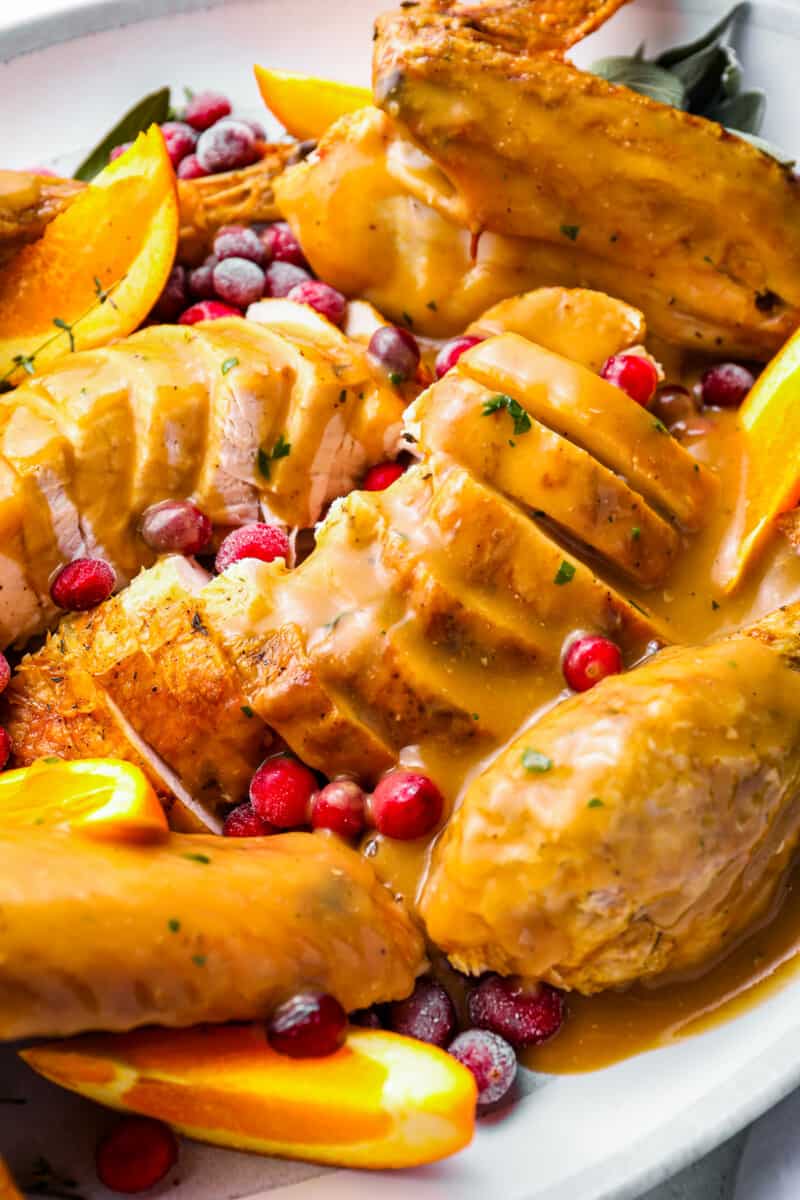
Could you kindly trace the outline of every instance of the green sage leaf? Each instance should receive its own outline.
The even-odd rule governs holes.
[[[759,135],[764,121],[766,106],[766,95],[761,91],[748,91],[709,107],[704,115],[729,129],[753,135]]]
[[[110,152],[114,147],[128,141],[133,141],[139,133],[144,131],[154,123],[160,124],[167,119],[170,106],[170,89],[165,87],[145,96],[130,109],[102,139],[86,157],[74,172],[74,178],[89,182],[107,165]]]
[[[681,108],[685,106],[685,88],[681,81],[669,71],[649,62],[627,56],[613,56],[598,60],[589,67],[592,73],[613,83],[621,85],[671,107]]]
[[[796,160],[780,148],[765,139],[742,130],[730,129],[729,132],[747,142],[774,159],[783,167],[790,169],[795,166]]]
[[[729,13],[704,34],[693,42],[671,48],[661,53],[655,60],[656,64],[665,68],[669,69],[709,47],[718,44],[734,23],[740,13],[744,12],[747,7],[747,3],[737,3]]]

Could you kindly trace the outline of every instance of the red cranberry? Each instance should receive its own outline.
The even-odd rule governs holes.
[[[96,1152],[96,1170],[101,1183],[110,1190],[120,1193],[133,1194],[151,1189],[167,1174],[177,1161],[178,1149],[176,1138],[170,1129],[160,1121],[145,1117],[124,1117],[101,1139]]]
[[[312,279],[309,272],[300,267],[288,262],[274,261],[266,269],[266,280],[265,295],[275,298],[286,298],[295,287]]]
[[[448,994],[441,984],[432,979],[418,979],[412,995],[405,1000],[391,1004],[389,1011],[389,1026],[395,1032],[444,1048],[449,1044],[456,1029],[456,1015],[454,1006]]]
[[[358,784],[348,778],[330,782],[318,792],[314,798],[311,811],[311,824],[314,829],[322,828],[331,830],[345,839],[354,839],[365,829],[365,794]]]
[[[198,140],[198,134],[188,124],[178,121],[168,121],[161,125],[161,129],[172,165],[176,168],[183,159],[194,151]]]
[[[7,765],[11,755],[13,747],[9,733],[5,728],[0,726],[0,770],[4,770]]]
[[[208,517],[191,501],[166,500],[146,508],[141,520],[140,529],[142,538],[149,547],[159,553],[197,554],[207,546],[211,538],[212,526]]]
[[[196,153],[200,163],[209,173],[217,173],[241,168],[252,164],[258,160],[260,155],[255,136],[250,128],[242,122],[234,119],[226,118],[219,121],[201,133],[197,142]]]
[[[116,581],[115,573],[108,563],[100,559],[80,558],[67,564],[59,570],[52,582],[50,592],[54,604],[65,611],[85,611],[95,607],[110,597],[113,591]]]
[[[163,290],[152,311],[153,317],[159,321],[168,322],[174,321],[186,306],[188,299],[186,270],[182,265],[176,264],[172,269]]]
[[[211,299],[215,297],[213,278],[213,271],[219,261],[215,255],[209,255],[201,265],[188,271],[187,280],[190,293],[199,299]]]
[[[379,1012],[374,1006],[370,1008],[358,1010],[352,1013],[349,1018],[351,1024],[359,1027],[371,1029],[383,1029],[384,1025]]]
[[[8,686],[11,678],[11,669],[7,659],[1,652],[0,654],[0,693],[4,692]]]
[[[740,405],[754,385],[755,377],[751,371],[736,363],[729,362],[715,365],[707,369],[702,377],[700,387],[703,406],[708,407],[733,408]]]
[[[435,370],[437,379],[442,378],[458,361],[465,352],[485,339],[475,335],[465,335],[446,342],[438,352],[435,362]]]
[[[267,259],[265,247],[256,232],[242,225],[228,225],[220,228],[214,238],[213,249],[218,260],[228,259],[236,257],[249,260],[263,266]]]
[[[287,222],[280,221],[269,225],[264,230],[261,236],[268,255],[271,260],[283,262],[306,268],[307,263],[298,239]]]
[[[232,110],[231,102],[223,95],[212,91],[204,91],[196,94],[189,100],[184,113],[184,120],[196,130],[202,132],[229,115]]]
[[[478,1105],[488,1105],[501,1100],[507,1093],[514,1082],[517,1071],[517,1062],[513,1048],[501,1037],[487,1030],[471,1029],[461,1034],[451,1043],[448,1052],[473,1073],[478,1089]]]
[[[313,991],[309,991],[294,996],[276,1009],[267,1025],[267,1034],[270,1045],[277,1052],[294,1058],[321,1057],[334,1053],[344,1042],[348,1016],[337,1000],[329,994]]]
[[[501,1036],[516,1049],[544,1042],[559,1031],[565,1016],[565,1008],[563,994],[543,982],[527,990],[518,980],[492,974],[483,979],[471,992],[468,999],[468,1011],[471,1024],[479,1029],[487,1029]]]
[[[373,361],[388,372],[393,383],[399,383],[414,377],[420,358],[420,351],[416,339],[408,330],[398,326],[388,325],[379,328],[372,334],[368,346],[368,353]]]
[[[433,829],[439,822],[443,813],[444,802],[440,791],[430,778],[418,772],[401,769],[390,772],[379,781],[372,798],[372,815],[375,826],[381,834],[399,840],[411,840],[422,837]]]
[[[679,385],[667,385],[658,388],[654,398],[649,407],[650,412],[671,430],[675,426],[696,416],[698,409],[694,398],[687,389]]]
[[[635,354],[622,354],[613,356],[606,361],[600,373],[601,377],[619,388],[637,403],[647,408],[655,393],[658,383],[658,373],[653,363],[646,357]]]
[[[587,635],[574,638],[568,645],[563,658],[563,673],[568,686],[577,692],[585,692],[608,676],[620,673],[623,668],[622,656],[619,647],[608,638],[595,635]]]
[[[266,760],[255,773],[250,783],[250,800],[257,815],[274,827],[282,829],[298,828],[308,823],[311,801],[318,787],[316,776],[308,767],[288,756],[281,755]]]
[[[209,173],[201,164],[196,154],[190,153],[181,159],[176,169],[178,178],[188,180],[206,177]]]
[[[227,317],[243,317],[243,312],[238,308],[214,299],[208,299],[197,302],[186,309],[179,317],[179,323],[183,325],[192,325],[204,321],[214,320]]]
[[[386,462],[371,467],[367,472],[361,486],[363,490],[374,491],[381,491],[387,488],[405,473],[406,467],[396,462]]]
[[[339,291],[327,284],[314,280],[309,280],[298,284],[291,289],[287,298],[292,301],[309,305],[335,325],[340,326],[345,316],[346,306],[346,299]]]
[[[133,145],[133,142],[128,141],[113,147],[109,153],[108,161],[112,162],[119,158],[123,154]]]
[[[265,280],[264,271],[256,263],[242,257],[229,257],[218,263],[213,272],[213,282],[216,293],[222,300],[243,309],[261,298],[264,294]]]
[[[222,834],[227,837],[250,837],[267,836],[275,832],[275,828],[256,813],[251,803],[245,802],[240,804],[227,815],[223,823]]]
[[[262,142],[266,141],[266,131],[261,123],[251,118],[237,118],[240,120],[251,129],[257,140]]]
[[[288,561],[290,553],[289,539],[284,529],[280,526],[263,523],[253,523],[234,530],[224,538],[217,553],[215,564],[217,572],[221,573],[233,564],[247,558],[254,558],[266,562],[281,558]]]

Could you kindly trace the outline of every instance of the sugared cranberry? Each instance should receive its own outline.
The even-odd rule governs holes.
[[[250,260],[239,257],[228,257],[217,264],[213,272],[213,282],[216,293],[222,300],[243,309],[261,298],[264,294],[265,276],[262,268]]]
[[[189,289],[192,295],[199,299],[211,299],[215,297],[213,278],[213,271],[217,264],[218,260],[216,256],[212,254],[199,266],[188,271],[187,280]]]
[[[413,378],[420,360],[420,349],[414,336],[408,330],[398,326],[388,325],[379,328],[372,334],[368,346],[368,354],[375,363],[388,372],[392,382],[399,383]]]
[[[306,268],[307,263],[298,239],[287,222],[279,221],[268,225],[263,231],[261,237],[270,260],[283,262]]]
[[[232,110],[231,102],[223,95],[212,91],[204,91],[196,94],[188,101],[184,114],[184,120],[197,131],[202,132],[229,115]]]
[[[563,659],[563,673],[568,686],[577,692],[585,692],[608,676],[620,673],[623,668],[622,656],[619,647],[609,639],[598,635],[587,635],[574,638],[567,646]]]
[[[715,365],[707,369],[702,377],[700,387],[702,402],[705,407],[735,408],[740,405],[754,385],[755,377],[751,371],[737,363],[730,362]]]
[[[344,318],[346,309],[346,299],[338,290],[323,282],[314,280],[298,283],[288,294],[288,300],[309,305],[335,325],[340,326]]]
[[[152,311],[152,316],[159,321],[168,322],[173,322],[185,308],[188,302],[187,283],[187,276],[185,268],[177,263],[172,269],[163,290]]]
[[[130,141],[128,141],[113,147],[109,153],[108,160],[112,162],[119,158],[123,154],[134,144]]]
[[[679,385],[666,385],[658,388],[654,398],[649,407],[650,412],[670,430],[674,427],[696,416],[698,409],[694,398],[686,388]]]
[[[401,769],[386,774],[379,782],[372,797],[371,806],[374,825],[381,834],[397,840],[411,840],[422,837],[433,829],[440,821],[444,805],[442,794],[430,778],[418,772]]]
[[[186,309],[179,317],[179,323],[183,325],[192,325],[204,321],[214,320],[227,317],[242,317],[243,313],[241,309],[214,299],[208,299],[197,302]]]
[[[471,1029],[456,1037],[447,1051],[471,1071],[475,1078],[478,1090],[478,1105],[494,1104],[505,1096],[514,1082],[517,1071],[517,1062],[514,1050],[503,1038],[487,1030]]]
[[[0,726],[0,770],[4,770],[7,765],[13,748],[11,738],[8,732],[5,728]]]
[[[358,1010],[352,1013],[349,1018],[351,1024],[364,1028],[373,1029],[380,1029],[385,1028],[379,1012],[374,1006],[370,1008]]]
[[[241,225],[228,225],[220,228],[214,238],[213,251],[219,261],[236,257],[249,260],[261,266],[267,261],[267,254],[262,241],[254,230]]]
[[[485,339],[475,335],[465,335],[446,342],[438,352],[435,362],[435,370],[437,379],[442,378],[458,361],[463,354]]]
[[[145,1117],[124,1117],[101,1139],[96,1152],[96,1170],[101,1183],[107,1188],[118,1193],[133,1194],[152,1189],[178,1161],[178,1147],[176,1138],[170,1129],[160,1121]]]
[[[456,1015],[454,1006],[446,990],[435,979],[417,979],[412,995],[406,999],[392,1004],[389,1009],[389,1024],[392,1031],[445,1048],[449,1044],[456,1029]]]
[[[559,1031],[565,1017],[565,1007],[562,993],[544,983],[527,988],[514,978],[505,978],[492,974],[483,979],[471,992],[467,1001],[470,1023],[477,1028],[489,1030],[499,1035],[517,1049],[544,1042]]]
[[[190,153],[180,160],[176,169],[178,178],[188,180],[206,177],[209,173],[201,164],[196,154]]]
[[[309,272],[292,263],[280,261],[271,262],[265,272],[266,278],[265,295],[275,298],[286,298],[295,287],[312,279]]]
[[[294,1058],[321,1057],[334,1053],[343,1043],[347,1024],[347,1015],[337,1000],[329,994],[310,991],[295,996],[278,1007],[267,1024],[267,1034],[270,1045],[277,1052]]]
[[[329,829],[345,839],[354,839],[365,829],[365,794],[358,784],[351,780],[341,779],[332,782],[323,787],[314,797],[311,810],[311,824],[314,829]]]
[[[266,132],[262,124],[255,119],[241,117],[243,118],[237,118],[240,120],[251,129],[257,140],[262,141],[266,141]]]
[[[251,803],[245,802],[240,804],[227,815],[223,823],[222,834],[227,837],[254,837],[267,836],[275,832],[274,828],[256,813]]]
[[[650,359],[638,354],[619,354],[611,357],[606,361],[600,373],[601,377],[624,391],[628,396],[643,407],[647,407],[654,396],[658,383],[658,372]]]
[[[308,823],[311,801],[318,787],[316,776],[308,767],[288,756],[281,755],[265,760],[254,774],[250,784],[250,801],[257,815],[274,827],[282,829],[299,828]]]
[[[386,462],[371,467],[367,472],[361,485],[363,490],[374,491],[381,491],[387,488],[405,473],[406,467],[396,462]]]
[[[11,669],[7,659],[1,652],[0,654],[0,693],[4,692],[9,684],[11,676]]]
[[[221,573],[233,564],[244,559],[253,558],[266,562],[281,558],[288,561],[290,554],[289,539],[284,529],[279,526],[263,523],[253,523],[234,530],[223,539],[216,556],[215,565],[217,572]]]
[[[166,500],[151,506],[143,513],[140,526],[141,537],[149,547],[159,553],[196,554],[206,547],[211,537],[212,527],[210,520],[195,504],[187,500]]]
[[[226,118],[217,122],[201,133],[197,142],[196,151],[199,162],[210,174],[237,169],[253,164],[260,156],[256,138],[252,130],[244,123],[234,119]]]
[[[182,159],[194,151],[198,140],[198,136],[195,130],[186,123],[178,121],[167,121],[160,127],[165,140],[168,155],[173,166],[177,168]]]
[[[95,607],[110,597],[115,586],[116,578],[112,568],[105,560],[86,558],[79,558],[67,564],[59,570],[51,584],[50,593],[54,604],[65,611],[85,611]]]

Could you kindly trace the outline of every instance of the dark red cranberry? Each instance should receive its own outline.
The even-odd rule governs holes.
[[[653,363],[647,358],[641,355],[628,353],[613,356],[606,361],[600,373],[601,377],[621,389],[632,399],[643,407],[647,407],[654,396],[658,383],[658,373]]]
[[[506,1095],[513,1084],[517,1073],[517,1062],[514,1050],[503,1038],[487,1030],[471,1029],[461,1034],[451,1043],[448,1052],[472,1072],[475,1078],[478,1090],[478,1105],[486,1105],[496,1103]]]
[[[189,290],[193,296],[199,299],[210,299],[215,298],[213,279],[213,271],[219,261],[215,255],[209,255],[201,265],[188,271],[187,279]]]
[[[438,352],[435,362],[435,370],[437,379],[442,378],[458,361],[465,352],[485,339],[475,335],[465,335],[446,342]]]
[[[257,161],[260,155],[256,138],[251,129],[241,121],[225,117],[200,134],[196,148],[197,158],[204,169],[211,173],[217,173],[245,167]]]
[[[265,760],[252,777],[250,787],[250,801],[256,814],[276,828],[283,829],[295,829],[308,824],[312,799],[318,788],[318,782],[313,772],[295,759],[282,755]]]
[[[4,770],[7,765],[11,755],[13,747],[10,735],[4,727],[0,726],[0,770]]]
[[[257,814],[249,801],[240,804],[227,815],[223,823],[222,834],[227,837],[254,837],[267,836],[277,831],[271,825]]]
[[[352,1013],[349,1018],[351,1024],[360,1027],[370,1029],[383,1029],[384,1025],[379,1012],[374,1006],[370,1008],[358,1010]]]
[[[389,1027],[395,1032],[444,1048],[450,1043],[457,1025],[455,1009],[448,994],[441,984],[430,978],[417,979],[412,995],[404,1000],[391,1004],[389,1010]]]
[[[402,769],[387,773],[379,782],[372,797],[371,805],[373,822],[380,833],[397,840],[411,840],[419,838],[430,832],[441,820],[444,804],[441,792],[430,778],[418,772]]]
[[[188,302],[187,277],[185,268],[177,263],[172,269],[162,292],[152,311],[152,315],[157,321],[173,322],[186,307]]]
[[[194,152],[198,139],[196,131],[186,123],[178,121],[168,121],[161,125],[161,130],[165,140],[168,155],[172,164],[176,168],[183,158]]]
[[[110,597],[116,582],[115,572],[109,564],[102,559],[80,558],[67,564],[58,571],[51,584],[50,592],[54,605],[66,611],[85,611],[95,607]]]
[[[186,309],[179,317],[179,323],[183,325],[192,325],[200,322],[219,319],[226,317],[240,317],[244,315],[241,309],[214,299],[208,299],[197,302]]]
[[[213,272],[213,282],[216,293],[221,300],[243,309],[261,298],[264,294],[265,282],[264,271],[256,263],[242,257],[229,257],[218,263]]]
[[[193,503],[187,500],[166,500],[151,506],[143,513],[140,525],[141,536],[147,545],[158,553],[197,554],[209,544],[213,528],[208,517]]]
[[[231,102],[223,95],[212,91],[203,91],[194,95],[187,104],[184,114],[184,120],[197,131],[202,132],[229,115],[232,110]]]
[[[398,326],[388,325],[379,328],[372,334],[368,346],[368,354],[377,365],[387,371],[393,383],[399,383],[413,378],[420,360],[420,349],[414,336],[408,330]]]
[[[218,260],[228,259],[236,257],[252,261],[263,267],[266,262],[267,256],[263,243],[255,231],[241,225],[228,225],[220,228],[214,238],[213,250]]]
[[[702,377],[700,387],[702,402],[705,407],[734,408],[740,405],[754,385],[755,377],[751,371],[737,363],[730,362],[715,365],[707,369]]]
[[[371,467],[367,472],[361,486],[363,490],[376,491],[381,491],[387,488],[405,473],[406,467],[396,462],[386,462]]]
[[[265,295],[275,298],[286,298],[295,287],[312,279],[309,272],[300,267],[288,262],[274,261],[267,268],[265,273],[266,277]]]
[[[266,142],[266,132],[263,125],[254,119],[241,117],[239,120],[250,128],[258,141]]]
[[[322,788],[314,797],[311,809],[311,824],[314,829],[328,829],[346,839],[354,839],[364,830],[366,823],[365,809],[366,799],[364,792],[354,781],[348,779],[334,780]]]
[[[266,226],[261,236],[270,260],[288,263],[307,269],[307,263],[298,239],[287,222],[279,221]]]
[[[8,686],[11,678],[11,669],[7,659],[1,652],[0,654],[0,693],[4,692]]]
[[[470,1022],[475,1027],[489,1030],[499,1035],[517,1049],[544,1042],[556,1034],[560,1029],[565,1017],[565,1005],[562,993],[544,983],[525,988],[519,980],[492,974],[483,979],[468,995],[468,1009]]]
[[[649,411],[670,430],[676,426],[690,420],[697,415],[698,409],[694,398],[687,389],[679,385],[666,385],[658,388],[654,398],[649,407]]]
[[[344,1042],[348,1016],[337,1000],[329,994],[313,991],[309,991],[295,996],[278,1007],[267,1024],[267,1034],[270,1045],[277,1052],[294,1058],[321,1057],[334,1053]]]
[[[134,143],[130,141],[128,141],[113,147],[109,153],[108,160],[111,162],[116,160],[130,148]]]
[[[568,686],[577,692],[585,692],[608,676],[620,673],[623,668],[622,656],[619,647],[609,639],[598,635],[586,635],[573,638],[566,648],[563,659],[563,673]]]
[[[118,1121],[99,1143],[96,1153],[96,1170],[101,1183],[107,1188],[118,1193],[133,1194],[152,1189],[171,1169],[178,1160],[178,1147],[176,1139],[169,1127],[152,1118],[127,1116]]]
[[[179,163],[176,169],[178,178],[188,180],[206,177],[209,173],[202,165],[194,152],[185,156]]]
[[[289,561],[290,553],[289,539],[284,529],[277,525],[262,523],[253,523],[234,530],[223,539],[216,556],[215,565],[217,572],[221,573],[233,564],[247,558],[255,558],[267,563],[279,558]]]
[[[309,280],[298,284],[291,289],[287,298],[292,301],[309,305],[335,325],[340,326],[345,316],[347,301],[343,294],[336,289],[325,283],[315,280]]]

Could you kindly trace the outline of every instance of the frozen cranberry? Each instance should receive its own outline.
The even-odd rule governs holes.
[[[306,268],[307,263],[298,239],[287,222],[280,221],[269,225],[264,230],[261,236],[270,260],[283,262]]]
[[[213,246],[214,253],[220,261],[236,257],[250,260],[260,265],[264,265],[267,259],[267,254],[263,243],[255,231],[241,225],[228,225],[220,228],[215,236]]]
[[[559,1031],[565,1017],[565,1008],[563,994],[543,982],[527,989],[515,978],[505,978],[492,974],[483,979],[471,992],[468,999],[469,1018],[472,1025],[498,1034],[517,1049],[544,1042]]]
[[[288,294],[288,299],[298,303],[303,303],[309,305],[335,325],[341,325],[345,315],[346,307],[346,299],[339,291],[327,284],[314,280],[298,283]]]
[[[256,263],[241,257],[228,257],[217,264],[213,272],[213,282],[215,290],[220,299],[241,308],[245,308],[261,298],[264,294],[265,280],[264,271]]]
[[[365,828],[365,794],[358,784],[351,780],[341,779],[329,783],[318,792],[314,798],[311,810],[311,824],[314,829],[322,828],[331,830],[343,838],[350,839],[357,837]]]
[[[446,342],[438,352],[435,362],[435,370],[437,379],[442,378],[458,361],[465,352],[485,339],[475,335],[465,335]]]
[[[101,1183],[110,1190],[120,1193],[133,1194],[151,1189],[167,1174],[177,1161],[178,1149],[176,1138],[170,1129],[160,1121],[145,1117],[124,1117],[99,1142],[96,1153],[96,1170]]]
[[[109,153],[108,159],[111,163],[123,155],[133,144],[131,141],[128,141],[113,147]]]
[[[658,384],[658,373],[651,360],[639,354],[620,354],[611,357],[606,361],[600,373],[602,378],[618,387],[637,403],[644,407],[648,406],[654,395]]]
[[[1,652],[0,654],[0,693],[4,692],[9,684],[11,676],[11,669],[7,659]]]
[[[166,500],[146,508],[141,520],[140,529],[142,538],[149,547],[159,553],[196,554],[206,547],[211,537],[212,527],[210,520],[195,504],[187,500]]]
[[[265,760],[252,777],[250,787],[250,800],[256,814],[276,828],[289,829],[301,827],[308,823],[311,801],[318,788],[316,776],[310,769],[295,759],[282,755]]]
[[[189,307],[180,315],[179,323],[183,325],[191,325],[204,321],[214,320],[226,317],[243,317],[243,312],[238,308],[214,299],[209,299],[197,302]]]
[[[4,770],[7,765],[13,748],[10,736],[8,732],[5,728],[0,726],[0,770]]]
[[[418,772],[401,769],[386,774],[379,782],[372,797],[371,807],[374,824],[378,831],[388,837],[400,840],[411,840],[422,837],[436,826],[441,818],[444,805],[443,798],[438,788],[430,778]]]
[[[370,1008],[358,1010],[352,1013],[349,1018],[351,1024],[359,1027],[371,1029],[383,1029],[384,1025],[379,1012],[374,1006]]]
[[[109,598],[113,591],[116,579],[113,569],[107,562],[99,559],[79,558],[67,564],[59,570],[52,582],[50,592],[54,604],[65,611],[85,611],[93,608]]]
[[[337,1000],[329,994],[313,991],[309,991],[294,996],[276,1009],[267,1025],[267,1034],[270,1045],[277,1052],[294,1058],[321,1057],[334,1053],[344,1041],[347,1023],[347,1015]]]
[[[174,321],[186,306],[188,301],[187,286],[187,276],[185,268],[177,263],[172,269],[163,290],[152,311],[152,316],[159,321],[168,322]]]
[[[253,164],[260,156],[256,138],[251,129],[244,123],[234,119],[227,118],[219,121],[201,133],[197,142],[196,151],[199,162],[210,174],[237,169]]]
[[[709,367],[702,376],[700,388],[703,405],[707,407],[734,408],[740,405],[754,385],[755,378],[752,372],[740,364],[729,362]]]
[[[178,178],[187,180],[201,178],[206,176],[210,173],[202,166],[195,153],[190,153],[180,160],[176,169]]]
[[[248,837],[267,836],[275,832],[275,828],[256,813],[251,803],[245,802],[240,804],[227,815],[223,823],[222,834],[227,837]]]
[[[454,1006],[446,990],[435,979],[417,979],[412,995],[405,1000],[391,1004],[389,1011],[389,1026],[395,1032],[445,1048],[451,1040],[456,1029],[456,1015]]]
[[[388,462],[375,465],[368,470],[361,485],[363,490],[374,491],[381,491],[387,488],[405,473],[406,467],[396,462]]]
[[[414,377],[420,358],[420,351],[416,339],[409,331],[398,326],[388,325],[379,328],[372,334],[368,346],[368,353],[373,361],[388,372],[392,382],[399,383]]]
[[[295,287],[312,279],[309,272],[291,263],[280,261],[273,261],[266,269],[266,280],[265,295],[275,298],[286,298]]]
[[[224,538],[217,553],[215,564],[217,572],[221,573],[233,564],[244,559],[253,558],[266,562],[281,558],[288,561],[290,553],[289,539],[284,529],[277,525],[262,523],[253,523],[234,530]]]
[[[184,115],[184,120],[196,130],[202,132],[229,115],[232,110],[231,102],[223,95],[212,91],[204,91],[196,94],[187,103]]]
[[[244,124],[250,128],[257,140],[262,141],[266,141],[266,131],[261,123],[251,118],[237,118]]]
[[[514,1050],[503,1038],[487,1030],[471,1029],[457,1036],[449,1047],[448,1052],[471,1071],[475,1078],[478,1090],[478,1105],[494,1104],[505,1096],[514,1082],[517,1071],[517,1063]]]
[[[658,389],[649,407],[650,412],[657,418],[669,429],[696,416],[698,411],[696,403],[693,397],[687,389],[679,385],[666,385]]]
[[[191,294],[199,299],[210,299],[215,297],[213,278],[213,271],[219,261],[215,255],[209,255],[201,265],[188,271],[187,277],[188,287]]]
[[[585,692],[608,676],[620,673],[623,668],[622,656],[619,647],[609,639],[598,635],[587,635],[574,638],[567,646],[563,659],[563,673],[568,686],[577,692]]]
[[[161,130],[164,137],[168,154],[173,167],[177,168],[182,159],[194,151],[198,140],[198,135],[188,124],[178,121],[169,121],[161,125]]]

